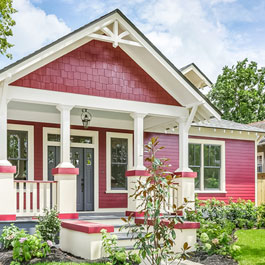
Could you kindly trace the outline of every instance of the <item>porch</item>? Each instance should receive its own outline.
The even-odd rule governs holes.
[[[199,104],[193,104],[190,108],[142,102],[136,102],[83,95],[46,91],[8,86],[8,94],[3,94],[1,106],[1,124],[0,145],[7,147],[0,150],[0,157],[1,181],[5,180],[9,187],[1,184],[3,198],[10,198],[8,205],[3,205],[0,214],[2,220],[13,219],[17,216],[35,216],[41,214],[44,208],[51,208],[56,205],[62,218],[76,218],[79,211],[107,211],[111,208],[115,211],[136,211],[137,205],[128,198],[134,177],[145,174],[143,147],[145,139],[144,133],[164,133],[165,124],[174,122],[177,126],[178,135],[175,139],[180,149],[173,154],[179,156],[177,172],[192,172],[188,167],[188,133],[192,120],[202,118],[202,110]],[[111,146],[113,139],[125,140],[127,149],[126,162],[123,167],[122,180],[112,182]],[[10,136],[15,137],[17,132],[26,132],[27,140],[21,147],[19,152],[27,152],[27,157],[25,160],[21,154],[19,162],[16,156],[10,158]],[[180,204],[184,197],[194,197],[194,188],[191,181],[187,177],[186,184],[189,188],[171,196],[172,203]],[[83,128],[80,116],[82,109],[87,109],[93,116],[88,130]],[[108,207],[104,207],[104,202],[100,201],[100,193],[107,194],[106,200],[110,201]],[[113,199],[119,201],[121,207],[113,206]],[[127,184],[125,178],[125,171],[130,171]],[[100,178],[100,174],[105,176],[104,184]],[[79,175],[92,176],[86,180]],[[80,202],[80,198],[86,197],[86,201]],[[119,188],[122,181],[126,187]],[[11,150],[14,154],[18,151]],[[21,139],[16,140],[21,143]],[[63,101],[64,105],[59,103]]]

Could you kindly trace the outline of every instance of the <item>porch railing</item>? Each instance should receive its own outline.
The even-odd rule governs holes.
[[[37,216],[43,214],[43,209],[47,208],[50,209],[56,205],[57,205],[57,193],[56,195],[57,187],[57,181],[32,181],[14,180],[14,187],[16,191],[16,204],[17,216]]]
[[[178,208],[178,190],[170,188],[169,187],[168,194],[168,195],[162,207],[163,207],[162,212],[167,213],[172,213],[174,212],[173,207],[174,203]]]

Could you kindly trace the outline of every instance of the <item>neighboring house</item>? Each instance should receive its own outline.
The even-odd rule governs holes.
[[[255,201],[256,185],[256,147],[257,139],[265,134],[265,130],[220,119],[220,113],[198,89],[212,84],[194,63],[179,70],[117,9],[108,14],[44,47],[30,55],[0,70],[1,99],[0,104],[0,219],[11,219],[18,215],[35,215],[42,207],[57,204],[62,217],[76,217],[76,211],[132,211],[136,209],[132,202],[128,202],[132,177],[145,175],[143,144],[148,142],[152,136],[158,136],[161,145],[165,147],[160,155],[171,159],[172,171],[176,170],[182,179],[178,200],[182,200],[185,196],[192,198],[194,191],[194,182],[189,178],[195,176],[192,170],[198,173],[195,183],[195,191],[201,199],[214,197],[227,202],[231,196],[235,200],[239,198]],[[13,175],[15,179],[15,187],[13,183]]]

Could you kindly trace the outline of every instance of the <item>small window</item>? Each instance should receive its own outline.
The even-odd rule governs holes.
[[[70,139],[72,143],[81,143],[88,144],[92,144],[92,137],[88,136],[71,136]]]
[[[92,138],[94,137],[88,136],[75,136],[71,135],[70,139],[71,143],[77,143],[88,144],[92,144]],[[60,142],[60,134],[48,134],[48,141],[56,142]]]
[[[58,134],[48,134],[48,141],[56,142],[60,142],[60,135]]]
[[[262,173],[263,171],[263,153],[259,153],[257,157],[257,172]]]
[[[200,185],[201,173],[201,145],[199,144],[189,144],[189,167],[195,172],[197,172],[197,178],[195,178],[195,189],[201,189]]]
[[[128,139],[120,138],[111,138],[111,189],[115,190],[126,190],[127,188],[127,179],[125,176],[128,166]]]
[[[15,179],[22,180],[26,180],[28,175],[28,132],[26,131],[22,131],[8,130],[8,135],[7,133],[8,141],[7,151],[8,155],[8,159],[12,165],[16,166],[17,170],[17,172],[15,176]]]

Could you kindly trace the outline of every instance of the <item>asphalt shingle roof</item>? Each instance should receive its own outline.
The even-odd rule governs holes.
[[[264,128],[260,128],[253,126],[245,124],[241,124],[236,122],[220,119],[222,120],[215,119],[217,118],[213,118],[208,121],[193,123],[192,126],[204,127],[215,128],[227,129],[231,130],[246,131],[252,132],[265,133],[265,125]]]

